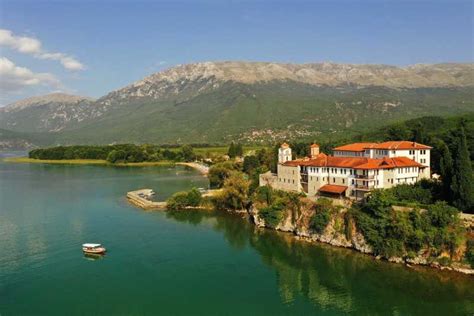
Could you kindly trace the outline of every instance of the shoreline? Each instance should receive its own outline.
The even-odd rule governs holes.
[[[76,159],[60,160],[40,159],[36,159],[25,157],[8,157],[1,160],[9,163],[22,163],[45,164],[51,164],[74,165],[97,165],[106,166],[129,167],[134,167],[157,166],[166,166],[175,165],[176,163],[172,161],[145,162],[127,163],[111,163],[105,160],[95,159]]]
[[[209,172],[209,167],[206,165],[200,163],[194,162],[176,162],[175,164],[189,167],[195,169],[200,172],[203,176],[207,176]]]
[[[412,258],[400,257],[391,257],[387,258],[374,254],[372,246],[367,243],[364,236],[357,229],[354,223],[351,226],[352,236],[349,238],[345,237],[334,229],[335,218],[332,218],[322,233],[317,233],[289,223],[287,218],[275,227],[270,227],[261,219],[257,208],[252,208],[249,210],[244,210],[249,219],[256,227],[290,234],[292,238],[310,243],[318,243],[330,245],[332,247],[349,249],[356,252],[370,256],[375,260],[382,260],[389,263],[402,264],[408,267],[417,266],[430,268],[438,270],[456,272],[470,277],[474,276],[474,268],[470,268],[464,265],[460,262],[455,262],[450,265],[443,265],[439,262],[435,260],[431,261],[427,258],[419,257]],[[236,212],[229,209],[228,212]]]

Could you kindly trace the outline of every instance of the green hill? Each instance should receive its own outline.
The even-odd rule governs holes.
[[[79,128],[62,132],[57,139],[60,143],[109,143],[113,142],[166,143],[205,143],[228,142],[235,140],[252,143],[269,142],[286,139],[303,138],[310,138],[347,133],[359,133],[393,122],[422,116],[432,113],[439,115],[450,115],[463,113],[474,109],[474,90],[467,88],[437,88],[393,89],[382,87],[346,87],[342,88],[328,87],[319,87],[293,82],[272,82],[249,85],[238,83],[226,83],[218,89],[203,93],[184,101],[168,100],[163,101],[145,100],[135,101],[122,106]]]

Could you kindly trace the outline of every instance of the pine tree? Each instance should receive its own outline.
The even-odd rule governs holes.
[[[448,147],[444,141],[441,141],[440,148],[439,147],[440,155],[440,173],[442,181],[443,193],[444,197],[449,201],[451,200],[453,195],[451,189],[452,182],[453,176],[453,163],[451,153]]]
[[[453,178],[451,187],[453,192],[453,203],[459,210],[474,212],[474,185],[473,172],[468,149],[467,144],[466,136],[463,128],[461,128],[459,133],[456,152],[454,156],[454,163]]]

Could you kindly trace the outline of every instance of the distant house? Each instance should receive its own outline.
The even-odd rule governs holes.
[[[361,199],[374,188],[389,188],[398,184],[407,183],[414,183],[423,178],[430,178],[430,153],[431,147],[410,141],[394,141],[381,143],[355,143],[333,148],[334,156],[320,153],[318,144],[312,144],[310,150],[310,156],[300,159],[293,160],[290,146],[284,142],[279,149],[277,174],[263,174],[260,178],[260,185],[270,185],[274,188],[289,191],[302,192],[310,196],[317,196],[315,195]]]

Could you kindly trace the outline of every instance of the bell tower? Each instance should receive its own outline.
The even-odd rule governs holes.
[[[315,159],[319,154],[320,153],[320,149],[318,144],[313,143],[310,147],[310,157],[311,159]]]
[[[278,161],[279,163],[283,163],[287,161],[291,161],[292,159],[292,152],[290,147],[287,143],[283,143],[280,147],[278,153]]]

